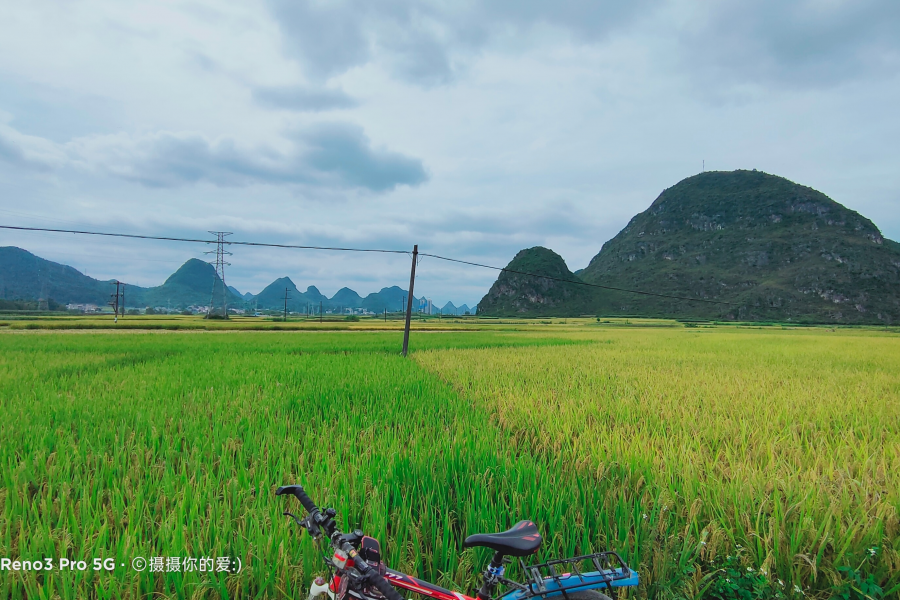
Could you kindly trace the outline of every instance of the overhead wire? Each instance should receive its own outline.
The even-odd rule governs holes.
[[[426,253],[419,253],[420,256],[426,256],[446,261],[469,265],[503,272],[512,273],[566,283],[615,291],[672,299],[717,304],[725,304],[729,305],[734,304],[729,302],[679,296],[622,288],[591,283],[580,280],[572,280],[534,273],[489,265],[467,261]]]
[[[734,305],[730,302],[698,298],[694,298],[630,289],[556,277],[457,259],[428,253],[420,252],[418,257],[429,257],[441,260],[499,271],[600,289],[677,300],[715,304]],[[24,231],[79,234],[122,238],[214,244],[218,240],[210,240],[104,232],[100,232],[0,225],[0,229]],[[405,250],[375,249],[279,244],[258,242],[224,241],[223,244],[257,247],[267,247],[291,249],[301,249],[400,254],[410,254]]]
[[[216,244],[218,240],[211,240],[130,234],[57,229],[30,227],[0,225],[0,229],[77,234],[162,241],[172,241],[192,243],[201,243]],[[233,241],[224,240],[222,244],[233,245],[297,249],[304,249],[382,253],[409,254],[406,250],[372,249],[295,245],[255,242]]]

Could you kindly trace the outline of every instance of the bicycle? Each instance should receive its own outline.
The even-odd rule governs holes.
[[[522,559],[536,554],[543,540],[533,521],[522,520],[505,532],[469,535],[464,541],[464,547],[485,547],[494,550],[494,555],[482,575],[482,585],[474,597],[446,589],[387,567],[382,559],[380,542],[358,530],[346,534],[337,529],[334,508],[319,509],[300,485],[289,485],[277,488],[275,495],[293,495],[307,511],[307,516],[301,519],[286,510],[283,514],[290,517],[320,545],[330,545],[333,553],[330,558],[323,552],[326,565],[332,572],[330,583],[319,576],[310,587],[309,600],[315,600],[324,593],[332,600],[404,600],[397,588],[438,600],[523,600],[555,598],[563,600],[611,600],[598,589],[638,586],[639,577],[616,552],[610,551],[528,565]],[[511,557],[517,558],[527,581],[518,582],[504,578],[505,566],[511,562]],[[582,571],[578,566],[589,563],[592,571]],[[494,596],[500,586],[507,589]]]

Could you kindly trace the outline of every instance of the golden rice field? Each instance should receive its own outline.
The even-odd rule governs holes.
[[[321,505],[337,507],[345,527],[359,526],[384,541],[390,566],[470,593],[487,554],[460,547],[467,533],[504,529],[521,518],[535,519],[546,536],[541,558],[615,548],[641,574],[642,584],[627,597],[667,599],[705,597],[861,598],[898,596],[900,585],[900,334],[868,330],[694,327],[555,321],[551,324],[483,326],[484,331],[414,331],[410,359],[399,357],[399,331],[90,332],[14,331],[0,334],[0,560],[84,559],[87,570],[0,570],[0,598],[304,598],[311,578],[322,571],[315,549],[281,515],[285,502],[272,494],[281,483],[302,482]],[[131,568],[134,557],[233,557],[241,560],[241,572],[148,572]],[[93,571],[91,561],[109,558],[114,568]]]

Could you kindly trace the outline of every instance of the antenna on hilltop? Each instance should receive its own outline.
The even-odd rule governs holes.
[[[224,250],[224,245],[229,242],[224,241],[225,236],[232,235],[232,232],[219,232],[212,231],[208,232],[217,236],[216,250],[207,251],[206,254],[216,254],[215,266],[216,276],[213,282],[210,303],[206,318],[214,318],[216,309],[215,303],[217,282],[221,281],[221,286],[222,318],[228,319],[227,308],[227,289],[224,277],[224,266],[231,264],[225,261],[223,257],[232,255],[231,252]],[[213,264],[211,260],[209,264]]]
[[[702,172],[705,172],[705,159],[703,159],[702,164]]]

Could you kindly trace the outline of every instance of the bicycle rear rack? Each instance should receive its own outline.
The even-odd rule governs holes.
[[[525,565],[524,561],[519,560],[525,582],[521,583],[505,580],[501,583],[518,590],[500,595],[508,599],[523,600],[536,597],[546,598],[558,596],[568,600],[569,594],[590,589],[634,586],[638,584],[638,574],[629,568],[622,558],[615,552],[609,551],[569,558],[552,560],[534,565]],[[591,565],[586,570],[584,565]]]

